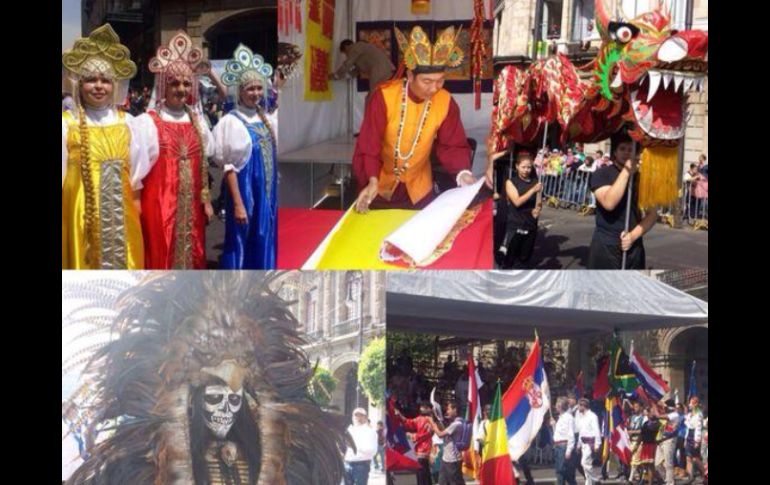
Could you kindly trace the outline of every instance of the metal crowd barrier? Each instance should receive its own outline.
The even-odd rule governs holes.
[[[690,226],[695,230],[703,229],[708,230],[708,197],[697,197],[692,183],[685,182],[680,190],[680,197],[679,204],[681,220],[685,224]],[[659,211],[659,215],[664,223],[674,226],[675,206],[672,205]]]
[[[582,211],[587,210],[589,205],[594,206],[592,194],[589,188],[590,172],[575,170],[567,174],[544,174],[542,178],[543,190],[543,199],[547,205],[557,208],[569,208]]]
[[[543,198],[544,204],[556,208],[577,210],[582,214],[588,214],[595,206],[595,199],[589,187],[591,172],[575,170],[567,174],[543,173],[541,181],[543,188]],[[679,204],[681,220],[695,230],[708,229],[708,197],[696,197],[692,183],[685,182],[680,190],[680,197]],[[674,227],[675,211],[676,204],[660,209],[658,213],[662,221]]]

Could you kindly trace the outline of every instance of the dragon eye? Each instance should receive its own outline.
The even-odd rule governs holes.
[[[633,37],[633,33],[630,28],[626,26],[622,26],[617,30],[616,35],[619,42],[625,43],[629,42]]]

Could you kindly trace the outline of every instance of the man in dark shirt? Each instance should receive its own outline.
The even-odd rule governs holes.
[[[590,188],[597,200],[596,225],[591,244],[588,262],[588,269],[621,269],[623,251],[627,251],[626,269],[645,269],[646,265],[642,236],[650,230],[656,221],[656,210],[650,210],[643,218],[638,207],[638,177],[634,177],[639,165],[638,159],[633,159],[633,142],[627,134],[620,132],[611,138],[612,164],[596,169],[590,180]],[[628,200],[628,184],[630,180],[634,181],[628,232],[625,231],[625,219]]]

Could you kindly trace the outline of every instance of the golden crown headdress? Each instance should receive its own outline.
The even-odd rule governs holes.
[[[431,44],[429,37],[420,26],[415,26],[412,30],[408,39],[398,28],[394,28],[398,44],[401,51],[407,68],[413,71],[441,71],[447,68],[453,68],[460,65],[464,57],[464,53],[457,43],[461,28],[456,31],[452,25],[438,34],[435,44]]]
[[[72,49],[65,51],[62,55],[62,63],[64,68],[76,77],[82,77],[89,74],[100,74],[116,80],[125,80],[130,79],[137,73],[137,66],[130,58],[130,52],[128,48],[120,43],[119,37],[108,23],[94,30],[87,38],[81,38],[76,41]]]

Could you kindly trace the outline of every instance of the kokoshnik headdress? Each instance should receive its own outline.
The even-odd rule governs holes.
[[[198,103],[198,76],[210,71],[210,63],[204,59],[203,52],[200,48],[194,46],[191,38],[183,31],[179,31],[169,42],[167,46],[162,46],[157,49],[156,56],[151,59],[148,66],[150,71],[156,75],[156,98],[162,100],[165,96],[166,85],[169,80],[176,78],[190,77],[193,85],[192,98],[188,104],[194,106]]]
[[[190,425],[195,419],[194,396],[200,396],[201,386],[210,386],[212,380],[242,394],[242,404],[253,435],[245,437],[257,451],[256,473],[252,470],[250,484],[339,484],[343,473],[342,454],[346,447],[344,418],[323,411],[308,396],[307,387],[314,371],[300,345],[304,343],[297,331],[298,322],[271,287],[279,275],[260,272],[179,272],[148,274],[136,285],[108,280],[63,286],[63,299],[87,300],[63,318],[63,325],[84,324],[90,327],[81,337],[109,336],[107,344],[101,343],[82,371],[83,384],[63,406],[63,416],[86,415],[86,459],[70,478],[68,484],[111,484],[160,483],[178,485],[200,483],[193,472],[195,443],[191,438]],[[96,426],[114,422],[114,433],[104,439],[94,440]],[[63,363],[63,376],[83,363],[83,356],[77,354]]]
[[[432,45],[429,37],[420,26],[415,26],[412,30],[408,39],[398,28],[394,28],[398,44],[403,56],[406,67],[416,73],[423,73],[442,72],[449,68],[460,66],[464,57],[464,53],[457,43],[461,28],[456,31],[452,25],[438,34],[436,42]]]
[[[137,73],[137,66],[130,58],[130,52],[128,48],[121,44],[118,36],[108,23],[92,31],[89,37],[76,40],[72,49],[65,51],[62,55],[62,65],[66,72],[67,91],[72,93],[77,103],[81,103],[78,83],[84,78],[95,75],[101,75],[115,82],[113,90],[113,104],[119,104],[127,97],[128,82]]]
[[[273,68],[270,64],[266,63],[261,55],[253,53],[250,48],[240,43],[235,51],[232,59],[228,60],[225,66],[225,72],[222,76],[222,82],[227,86],[243,87],[254,81],[260,82],[267,88],[270,84],[270,78],[273,73]]]

